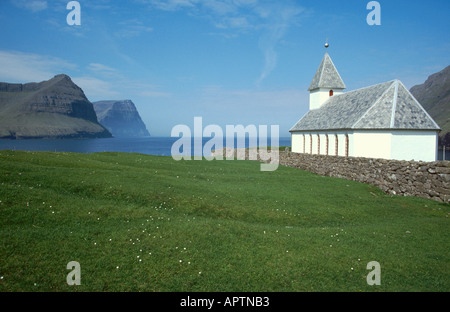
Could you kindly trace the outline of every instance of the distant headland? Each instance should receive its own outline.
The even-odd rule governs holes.
[[[35,82],[23,84],[0,82],[0,139],[58,139],[81,138],[110,138],[114,136],[150,136],[134,105],[131,101],[112,101],[115,105],[106,109],[100,109],[106,107],[108,102],[99,102],[98,106],[102,119],[98,118],[93,104],[88,99],[81,88],[74,83],[70,77],[64,74],[60,74],[49,80],[36,83]]]

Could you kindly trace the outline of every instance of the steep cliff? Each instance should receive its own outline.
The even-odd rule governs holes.
[[[428,78],[423,84],[412,87],[410,91],[438,124],[442,130],[439,137],[441,142],[440,144],[444,144],[450,147],[450,66],[448,66],[441,71],[431,75]]]
[[[116,101],[112,100],[110,101],[101,101],[93,103],[99,122],[104,126],[116,137],[141,137],[150,136],[150,135],[135,106],[131,100],[124,100]]]
[[[86,97],[83,91],[66,75],[58,75],[51,79],[38,83],[17,84],[5,83],[0,83],[0,138],[20,139],[37,138],[98,138],[111,137],[111,133],[99,123],[92,104]]]

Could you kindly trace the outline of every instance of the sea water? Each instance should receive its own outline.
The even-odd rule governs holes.
[[[114,138],[92,139],[40,139],[18,140],[0,140],[0,150],[40,151],[67,152],[84,153],[107,152],[115,152],[136,153],[152,155],[167,156],[171,156],[172,145],[180,138],[164,137],[141,137],[139,138]],[[290,137],[279,138],[279,142],[278,146],[291,146],[291,141]],[[245,146],[238,146],[238,141],[235,136],[234,147],[252,147],[248,138],[245,141]],[[209,138],[203,138],[203,145],[211,139]],[[194,143],[192,140],[192,152],[194,149]],[[268,137],[268,145],[270,145],[270,140]],[[223,146],[225,147],[226,141],[224,140]],[[202,156],[210,156],[208,153]]]

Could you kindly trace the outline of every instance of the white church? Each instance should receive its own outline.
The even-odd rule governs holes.
[[[441,129],[415,98],[398,79],[363,88],[352,91],[344,92],[346,87],[327,51],[308,89],[310,93],[309,110],[290,130],[292,152],[325,155],[423,161],[437,161],[438,134]]]

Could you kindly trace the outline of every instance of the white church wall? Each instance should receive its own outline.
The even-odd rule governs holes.
[[[347,134],[349,138],[349,143],[348,143],[349,145],[348,150],[349,148],[348,156],[353,156],[355,152],[354,147],[355,147],[354,140],[354,135],[353,133],[349,133]]]
[[[328,151],[328,155],[332,156],[336,156],[335,149],[335,137],[334,133],[330,133],[328,134],[329,144]]]
[[[336,138],[338,143],[338,156],[346,156],[348,147],[348,156],[356,157],[375,158],[403,160],[430,161],[435,161],[437,158],[437,133],[433,131],[399,131],[382,130],[378,131],[338,132],[328,132],[292,133],[292,151],[298,153],[303,153],[317,155],[320,150],[320,155],[327,155],[327,134],[328,136],[328,155],[332,156],[336,156]]]
[[[338,147],[338,156],[346,156],[345,151],[345,144],[346,140],[345,133],[337,133]]]
[[[317,155],[318,153],[318,138],[317,133],[311,133],[312,139],[312,153],[313,155]]]
[[[431,162],[437,160],[437,133],[433,131],[392,131],[391,146],[391,158],[393,159],[410,161],[410,160]]]
[[[291,146],[292,152],[299,153],[303,153],[303,134],[299,134],[295,133],[296,134],[292,134],[291,139]]]
[[[353,133],[351,147],[352,145],[352,152],[350,155],[355,157],[378,158],[391,159],[391,132],[389,131],[363,132],[357,132]]]
[[[305,153],[310,153],[311,143],[311,135],[306,133],[305,134]]]
[[[326,155],[327,151],[327,139],[326,134],[322,133],[323,134],[319,134],[320,138],[320,154],[322,155]]]
[[[323,89],[321,88],[310,92],[310,110],[312,110],[320,108],[325,101],[330,97],[329,94],[330,89]],[[343,91],[341,90],[333,90],[333,96],[336,96],[343,93]]]
[[[320,107],[322,93],[319,89],[310,92],[310,98],[309,103],[310,107],[309,108],[310,110],[317,109]]]
[[[319,154],[322,155],[326,155],[326,135],[325,133],[317,132],[313,132],[312,134],[311,132],[312,140],[312,154],[315,155]],[[311,148],[306,150],[306,154],[311,152]]]
[[[346,156],[346,137],[348,134],[349,151],[348,155],[353,156],[353,150],[354,140],[352,134],[347,132],[309,132],[307,133],[292,133],[291,142],[292,151],[298,153],[303,153],[317,155],[317,154],[324,155],[336,156],[336,140],[338,143],[338,156]]]

